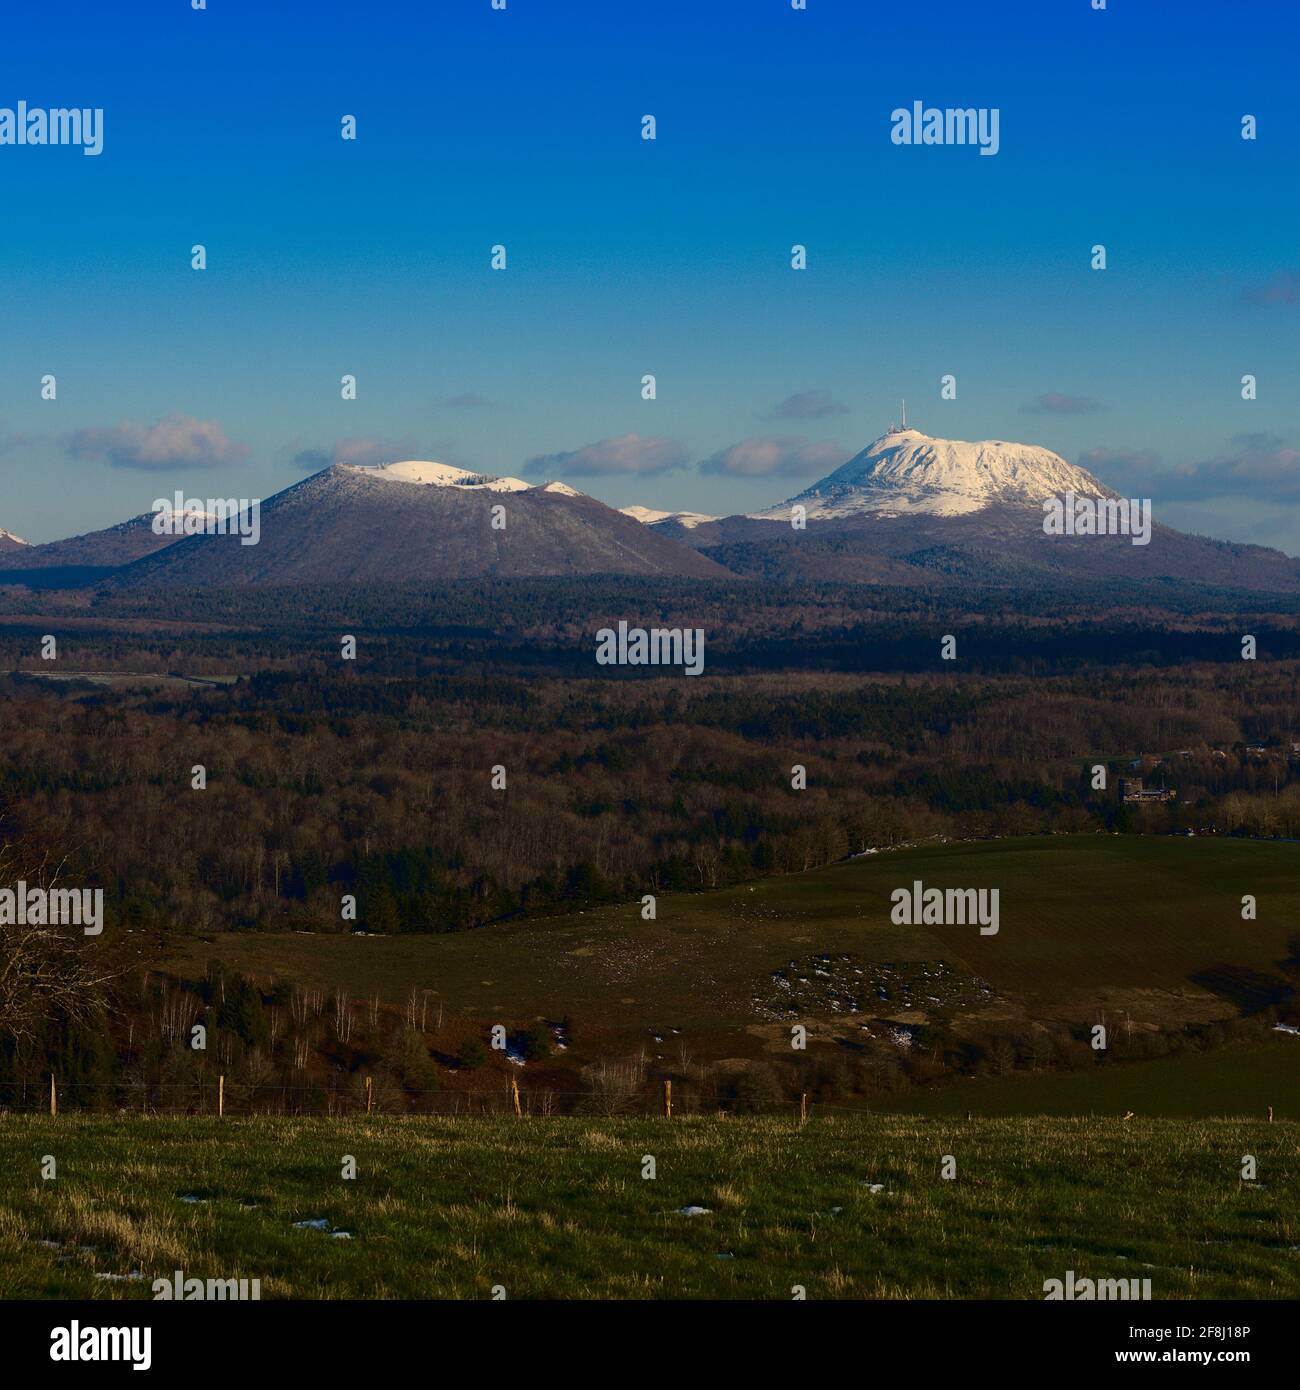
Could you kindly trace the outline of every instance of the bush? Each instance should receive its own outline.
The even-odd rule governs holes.
[[[517,1031],[510,1039],[511,1048],[526,1061],[542,1060],[550,1056],[550,1032],[544,1024],[539,1024],[530,1028]]]
[[[384,1054],[384,1059],[391,1070],[402,1077],[405,1085],[411,1089],[422,1092],[437,1089],[438,1080],[436,1064],[429,1054],[422,1035],[417,1030],[405,1028],[392,1039]]]
[[[736,1077],[730,1088],[732,1107],[737,1113],[758,1113],[772,1109],[781,1104],[784,1098],[781,1085],[775,1072],[767,1063],[755,1062]]]

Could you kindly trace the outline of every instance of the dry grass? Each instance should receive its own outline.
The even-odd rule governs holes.
[[[1151,1277],[1157,1297],[1300,1297],[1300,1126],[1290,1123],[1015,1119],[962,1122],[900,1117],[817,1117],[802,1127],[787,1118],[647,1120],[161,1120],[0,1117],[0,1297],[149,1297],[149,1281],[181,1268],[189,1277],[260,1277],[265,1297],[487,1298],[499,1283],[511,1298],[790,1298],[798,1285],[812,1298],[1038,1298],[1044,1281],[1065,1274]],[[349,1233],[348,1241],[293,1225],[315,1217]],[[1241,1155],[1258,1159],[1259,1185],[1240,1181]],[[357,1157],[358,1179],[341,1180],[338,1160],[345,1151]],[[58,1179],[39,1178],[40,1155],[58,1155]],[[95,1277],[139,1269],[144,1279],[120,1283]],[[956,1181],[939,1176],[944,1153],[957,1158]],[[656,1179],[641,1177],[645,1153],[656,1156]],[[691,1204],[708,1208],[707,1216],[680,1215]]]

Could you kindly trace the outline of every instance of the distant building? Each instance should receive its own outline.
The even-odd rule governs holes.
[[[1119,792],[1122,801],[1128,803],[1170,802],[1176,800],[1176,791],[1168,788],[1145,788],[1142,779],[1138,778],[1119,779]]]

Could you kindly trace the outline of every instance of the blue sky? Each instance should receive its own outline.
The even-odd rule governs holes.
[[[1042,443],[1156,505],[1157,521],[1300,552],[1300,114],[1292,94],[1300,12],[1289,0],[1182,3],[933,0],[927,4],[769,0],[562,0],[337,2],[101,5],[47,0],[6,16],[0,105],[103,107],[104,152],[0,145],[0,526],[39,541],[114,523],[180,488],[192,496],[268,496],[326,460],[430,457],[484,471],[559,477],[607,501],[720,512],[755,509],[789,496],[885,430],[905,395],[914,424],[935,435]],[[892,144],[890,112],[914,103],[999,109],[1001,150]],[[43,374],[57,376],[57,401],[39,399]],[[808,270],[789,268],[794,243],[808,247]],[[507,246],[508,270],[490,270],[493,244]],[[357,376],[357,400],[340,400],[342,374]],[[207,247],[208,269],[190,269],[192,244]],[[356,142],[339,138],[344,114],[358,118]],[[1107,246],[1108,269],[1090,269],[1093,244]],[[1240,379],[1257,376],[1258,400],[1242,401]],[[1258,140],[1241,139],[1242,115],[1258,118]],[[940,401],[943,375],[956,376],[957,400]],[[641,140],[642,115],[656,116],[657,140]],[[641,400],[644,374],[656,375],[657,400]]]

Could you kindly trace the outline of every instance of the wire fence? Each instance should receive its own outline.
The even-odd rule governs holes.
[[[0,1083],[0,1117],[6,1114],[112,1114],[230,1118],[260,1116],[475,1116],[672,1118],[695,1114],[748,1115],[790,1115],[805,1121],[816,1111],[873,1114],[869,1098],[853,1103],[818,1098],[809,1093],[778,1100],[738,1097],[713,1088],[673,1088],[671,1080],[613,1092],[598,1086],[524,1087],[511,1077],[499,1085],[425,1090],[414,1096],[397,1086],[375,1086],[375,1077],[355,1076],[345,1085],[236,1082],[221,1075],[190,1082],[63,1081],[48,1073],[41,1078]]]

